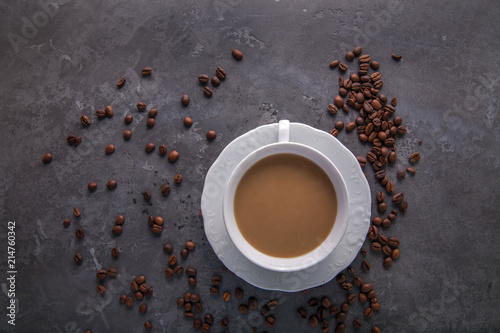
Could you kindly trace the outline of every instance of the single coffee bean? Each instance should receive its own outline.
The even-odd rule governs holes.
[[[420,160],[420,154],[417,152],[415,152],[410,155],[409,160],[412,163],[414,163]]]
[[[198,329],[200,329],[203,323],[201,319],[197,318],[195,320],[194,318],[193,324],[193,328]]]
[[[108,189],[110,189],[111,190],[116,188],[117,186],[117,181],[115,180],[112,180],[108,181],[106,185]]]
[[[194,318],[195,316],[195,314],[191,312],[188,311],[184,313],[184,316],[187,318]]]
[[[123,135],[123,137],[125,140],[129,140],[131,138],[132,134],[133,133],[129,130],[124,130]]]
[[[344,102],[341,96],[337,95],[336,97],[335,95],[334,101],[335,105],[339,108],[343,106],[344,104]]]
[[[344,312],[348,312],[350,308],[349,304],[346,302],[344,302],[341,306],[341,310]]]
[[[307,312],[303,309],[301,308],[297,310],[297,315],[302,319],[306,319],[307,317]]]
[[[403,169],[399,169],[401,170],[398,170],[397,174],[397,178],[400,179],[400,180],[405,178],[406,176],[406,171]]]
[[[100,280],[102,280],[106,278],[107,274],[106,270],[102,269],[101,269],[96,272],[96,277]]]
[[[354,59],[355,55],[353,52],[350,51],[346,53],[345,58],[346,60],[351,61]]]
[[[226,79],[227,76],[225,70],[223,68],[219,67],[217,67],[216,71],[216,75],[222,80]]]
[[[199,313],[201,313],[203,309],[203,307],[201,303],[200,302],[196,302],[195,305],[195,310]]]
[[[123,227],[119,225],[115,225],[114,227],[113,225],[112,232],[113,234],[118,235],[122,233],[123,231]]]
[[[176,266],[174,269],[175,274],[177,275],[181,275],[184,271],[183,267],[181,266]]]
[[[338,66],[341,71],[344,72],[348,70],[348,68],[347,64],[343,63],[344,62],[339,62]]]
[[[338,107],[334,104],[330,104],[327,106],[327,110],[332,114],[336,114],[338,111]]]
[[[385,212],[387,208],[387,204],[384,202],[380,203],[377,206],[377,210],[381,213]]]
[[[52,158],[52,154],[48,153],[47,153],[45,154],[44,154],[42,158],[42,162],[45,164],[47,164],[51,162],[53,157]]]
[[[80,263],[82,262],[83,258],[83,257],[80,253],[76,253],[73,258],[75,262]]]
[[[392,265],[392,258],[390,257],[386,257],[388,258],[385,258],[383,263],[384,267],[388,268],[389,267]]]
[[[353,284],[345,282],[341,284],[341,288],[344,290],[349,291],[351,291],[353,286],[351,285]]]
[[[400,192],[398,193],[394,195],[393,194],[392,201],[393,203],[397,204],[401,203],[404,199],[404,194]]]
[[[317,316],[315,315],[311,315],[309,318],[309,325],[312,327],[317,327],[319,323],[319,320]]]
[[[211,81],[211,82],[214,87],[218,87],[219,86],[221,82],[218,76],[214,75],[216,76],[212,76]]]
[[[221,325],[222,327],[227,328],[229,325],[229,321],[225,316],[221,321]]]
[[[367,300],[367,298],[366,294],[362,293],[360,293],[358,297],[359,301],[362,303],[366,302]]]
[[[242,52],[236,49],[233,49],[232,51],[232,55],[235,59],[239,61],[242,60],[243,56]]]
[[[68,135],[66,139],[68,144],[74,144],[76,140],[76,136],[74,135]]]
[[[124,120],[126,124],[130,124],[133,120],[133,116],[132,115],[129,115],[125,116]]]
[[[196,278],[192,277],[189,277],[188,280],[188,285],[191,286],[196,286],[197,282]]]
[[[231,296],[232,295],[228,292],[226,292],[224,293],[222,298],[224,302],[228,302],[230,300]]]
[[[372,316],[374,311],[373,310],[370,306],[369,308],[366,308],[364,312],[364,314],[366,317],[370,317]]]
[[[198,77],[199,82],[203,84],[204,84],[208,83],[209,79],[208,75],[204,74],[200,74]]]
[[[237,287],[235,290],[235,297],[239,300],[241,300],[244,296],[244,292],[241,288]]]
[[[382,245],[378,242],[372,242],[371,245],[371,249],[375,251],[380,251],[382,249]]]
[[[140,275],[136,277],[135,282],[139,285],[145,283],[146,279],[147,278],[143,275]]]
[[[351,304],[355,302],[357,297],[355,293],[352,293],[348,295],[347,299],[348,303],[352,303]]]
[[[153,326],[152,325],[149,321],[146,321],[144,324],[145,329],[150,330],[148,331],[152,330]]]
[[[400,205],[399,210],[403,213],[407,210],[408,206],[408,202],[407,201],[403,201]]]
[[[356,157],[361,167],[367,166],[366,165],[367,161],[366,158],[365,158],[361,156],[358,156]]]
[[[142,315],[143,314],[147,312],[147,305],[143,303],[143,305],[142,303],[139,307],[139,311]]]
[[[172,268],[168,267],[165,271],[165,275],[170,278],[172,278],[174,276],[174,272]]]
[[[388,219],[384,219],[382,222],[382,227],[385,228],[389,228],[392,223],[392,221],[391,220],[387,218]]]
[[[222,284],[223,280],[222,277],[218,276],[213,276],[211,279],[211,283],[214,285],[218,285]]]
[[[323,305],[326,309],[327,308],[331,306],[331,299],[330,301],[329,297],[326,296],[322,298],[321,301],[322,307]]]
[[[127,298],[128,297],[124,294],[122,294],[119,299],[120,304],[121,303],[125,303],[125,302]]]
[[[402,56],[400,55],[392,54],[392,58],[397,61],[400,61],[402,58]]]
[[[186,270],[186,274],[190,277],[196,277],[197,273],[197,272],[196,268],[188,267]]]
[[[376,198],[378,202],[384,202],[385,198],[385,193],[381,191],[380,191],[376,194]]]
[[[141,71],[143,76],[147,76],[151,75],[152,71],[153,70],[149,67],[146,67],[141,70],[143,71]]]
[[[122,215],[119,215],[115,220],[115,224],[120,225],[122,225],[124,223],[125,219],[126,218]]]
[[[339,65],[339,61],[337,60],[332,60],[334,61],[330,62],[329,66],[332,70],[333,69]]]
[[[211,327],[211,325],[207,323],[203,323],[201,327],[201,329],[203,332],[207,332],[210,331]]]
[[[345,321],[346,317],[347,319],[347,314],[344,312],[342,311],[337,314],[336,319],[337,321],[341,322]]]
[[[406,171],[411,174],[416,174],[416,170],[412,167],[408,167],[407,166]]]
[[[386,255],[391,255],[392,251],[392,250],[388,245],[384,245],[382,248],[382,252]]]
[[[400,256],[400,250],[398,249],[394,249],[391,254],[392,259],[397,260]]]
[[[73,207],[73,212],[76,217],[80,217],[81,215],[81,213],[78,207]]]
[[[339,323],[335,329],[335,333],[344,333],[346,331],[346,327],[344,323]]]
[[[339,95],[343,97],[346,97],[348,93],[347,89],[343,87],[342,86],[339,90]]]
[[[125,305],[129,308],[131,308],[133,306],[134,302],[132,298],[133,297],[127,297],[125,301]]]
[[[145,150],[148,154],[149,153],[153,152],[155,148],[155,144],[153,143],[148,143],[147,145],[146,143]]]
[[[118,272],[116,268],[109,268],[107,272],[107,274],[109,277],[113,277],[112,278],[117,276],[118,274]]]
[[[146,124],[148,128],[153,128],[155,124],[155,119],[153,118],[148,118]]]
[[[100,119],[102,119],[106,117],[106,111],[101,109],[97,109],[96,112],[96,116]]]
[[[248,304],[250,309],[253,310],[257,310],[258,308],[258,302],[256,298],[254,297],[250,297],[248,300]],[[268,303],[267,307],[271,309],[271,308]]]
[[[96,190],[97,186],[97,183],[93,182],[89,182],[91,183],[88,183],[87,187],[89,191],[93,191]]]
[[[210,293],[213,295],[217,295],[219,294],[219,290],[218,287],[214,286],[213,285],[210,289]]]
[[[122,88],[124,85],[126,81],[126,79],[122,77],[122,78],[119,79],[116,85],[117,85],[118,88]]]
[[[207,132],[206,136],[208,140],[214,140],[216,137],[216,132],[212,130],[211,130]]]
[[[111,144],[109,146],[108,144],[105,148],[105,153],[108,155],[113,153],[115,149],[115,146]]]
[[[391,212],[388,216],[388,219],[392,221],[392,222],[395,221],[395,220],[397,216]]]
[[[82,115],[80,118],[81,123],[86,127],[90,125],[91,123],[91,121],[89,117],[85,115]]]
[[[190,102],[190,99],[188,95],[185,94],[181,96],[181,104],[184,106],[188,106]]]
[[[136,108],[140,111],[145,111],[147,107],[147,106],[144,102],[140,102],[136,104]]]
[[[355,267],[349,266],[347,269],[348,273],[353,274],[357,273],[356,272],[354,268]]]
[[[64,227],[68,227],[71,223],[72,222],[68,219],[65,219],[62,224],[63,224]]]
[[[353,49],[353,53],[355,56],[359,56],[362,52],[362,48],[361,46],[357,46]]]
[[[81,228],[77,228],[79,229],[76,229],[75,233],[76,237],[80,239],[84,237],[85,234],[83,229]]]
[[[350,132],[351,131],[355,129],[356,125],[356,123],[352,121],[350,122],[346,125],[346,130]]]
[[[360,319],[356,318],[353,321],[353,326],[356,328],[361,328],[362,326],[362,321]]]
[[[188,251],[193,251],[196,247],[195,243],[191,241],[186,241],[185,244],[186,249],[190,250]]]
[[[166,253],[171,254],[173,251],[173,247],[172,245],[167,243],[168,244],[164,244],[163,247],[163,251]]]
[[[187,127],[191,127],[193,123],[192,119],[189,117],[185,117],[183,121],[184,125]]]
[[[174,162],[178,159],[179,155],[179,153],[175,150],[171,151],[168,155],[168,159],[170,162]]]
[[[388,182],[386,185],[386,190],[389,194],[390,193],[394,192],[395,188],[395,186],[393,182]]]
[[[177,262],[177,256],[175,255],[171,255],[168,260],[168,264],[171,266],[174,266]]]
[[[337,121],[335,124],[335,128],[340,131],[341,130],[344,128],[344,122],[342,121]]]
[[[163,144],[159,146],[159,152],[162,156],[166,155],[167,151],[167,147]]]
[[[106,105],[104,112],[105,110],[105,116],[108,118],[112,118],[114,114],[113,109],[113,107],[109,105],[107,107]]]
[[[185,259],[188,257],[189,253],[190,252],[186,249],[182,249],[181,252],[181,256],[184,260]]]
[[[270,310],[271,309],[275,308],[279,304],[277,300],[273,300],[269,302],[268,301],[267,306]]]
[[[331,306],[333,307],[330,307],[329,311],[331,315],[335,315],[340,311],[339,307],[335,306]]]
[[[383,235],[379,235],[379,238],[378,236],[377,240],[382,246],[384,245],[387,245],[388,243],[388,239],[387,237]]]
[[[363,281],[361,277],[359,276],[355,276],[353,280],[353,283],[357,286],[361,286],[363,283]]]
[[[104,286],[100,285],[98,285],[96,289],[99,294],[103,295],[105,293],[106,289]]]
[[[344,274],[339,274],[338,276],[337,274],[336,281],[340,284],[346,281],[346,275]]]
[[[143,197],[146,201],[150,201],[151,199],[151,192],[149,191],[146,191],[142,192]]]
[[[162,226],[164,223],[164,219],[160,216],[158,216],[154,218],[154,223],[157,225]]]
[[[166,194],[170,193],[171,188],[170,187],[169,185],[165,185],[161,187],[161,191],[163,195],[168,195]]]
[[[265,320],[266,325],[270,327],[273,327],[275,323],[275,318],[272,316],[268,316]]]
[[[308,303],[308,304],[310,307],[314,307],[318,305],[320,303],[318,299],[316,298],[311,298]]]
[[[119,250],[115,247],[113,247],[111,251],[111,253],[112,257],[116,259],[117,258],[119,257]]]

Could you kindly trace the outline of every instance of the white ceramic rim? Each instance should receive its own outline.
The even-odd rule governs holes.
[[[236,167],[230,177],[224,192],[223,207],[224,224],[231,239],[240,252],[248,259],[255,264],[266,269],[282,272],[292,272],[308,268],[318,263],[327,257],[341,241],[347,226],[349,215],[349,198],[346,185],[341,174],[335,165],[323,154],[317,150],[303,144],[292,142],[279,142],[264,146],[254,151],[244,158]],[[241,178],[250,167],[262,158],[279,153],[290,153],[300,155],[309,159],[322,168],[331,180],[337,195],[337,214],[334,226],[326,239],[314,250],[301,256],[290,258],[278,258],[264,254],[251,246],[241,233],[237,225],[234,215],[234,194]]]

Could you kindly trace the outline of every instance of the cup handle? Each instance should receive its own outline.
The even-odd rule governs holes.
[[[280,120],[279,122],[278,141],[279,142],[289,142],[290,122],[289,120]]]

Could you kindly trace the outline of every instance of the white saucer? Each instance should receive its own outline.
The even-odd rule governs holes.
[[[344,178],[349,195],[350,208],[348,225],[344,236],[339,244],[330,255],[317,264],[304,270],[293,272],[279,272],[267,270],[254,264],[240,253],[230,238],[225,228],[222,209],[224,189],[233,170],[244,157],[254,150],[265,145],[278,141],[278,123],[259,127],[235,139],[223,150],[208,172],[205,181],[201,202],[201,206],[204,222],[204,226],[207,237],[216,254],[228,269],[249,283],[263,289],[293,292],[315,287],[331,280],[354,260],[364,241],[370,224],[371,206],[370,188],[355,156],[332,135],[301,123],[290,123],[290,141],[305,144],[317,149],[333,161]]]

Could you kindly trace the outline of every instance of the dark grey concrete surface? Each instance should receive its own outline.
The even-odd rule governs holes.
[[[422,153],[416,175],[395,183],[409,201],[409,210],[382,234],[401,239],[401,258],[389,269],[382,268],[382,255],[369,251],[367,258],[373,265],[371,272],[362,272],[359,258],[352,264],[360,276],[374,285],[383,308],[371,318],[363,318],[364,303],[356,302],[347,313],[346,328],[353,332],[352,319],[362,318],[364,333],[376,324],[385,332],[500,332],[499,153],[500,2],[496,1],[286,1],[282,0],[136,1],[110,1],[42,0],[38,1],[5,1],[0,4],[0,124],[0,232],[1,300],[0,332],[101,332],[142,332],[144,320],[150,320],[158,332],[186,332],[192,324],[176,306],[176,299],[191,289],[202,295],[203,313],[213,313],[216,322],[212,331],[223,331],[218,322],[226,315],[231,322],[227,331],[310,332],[320,332],[295,316],[296,309],[303,305],[311,316],[315,310],[307,307],[308,299],[328,295],[337,306],[347,297],[334,280],[305,294],[262,291],[225,271],[208,243],[198,213],[205,174],[222,149],[236,137],[260,125],[286,118],[329,131],[336,120],[353,120],[356,113],[331,115],[325,109],[337,93],[339,70],[330,70],[328,64],[358,44],[381,64],[385,95],[399,98],[397,114],[402,116],[409,132],[397,142],[398,162],[387,169],[393,180],[398,169],[407,166],[407,156],[414,151]],[[219,273],[225,279],[220,291],[243,287],[246,298],[253,295],[262,303],[275,298],[281,303],[273,312],[277,325],[269,329],[257,312],[241,316],[237,310],[240,301],[233,298],[227,303],[209,293],[210,277]],[[197,248],[182,265],[198,268],[198,286],[190,288],[184,277],[167,280],[163,273],[168,263],[161,245],[171,241],[177,254],[186,240],[196,241]],[[138,313],[138,301],[130,311],[117,301],[120,294],[129,292],[129,283],[138,274],[144,274],[155,291],[145,315]],[[7,238],[9,221],[15,221],[15,296],[19,305],[14,327],[8,324]],[[212,74],[218,65],[226,69],[228,77],[209,100],[204,97],[196,77],[201,73]],[[156,153],[147,155],[143,148],[149,140],[180,152],[180,159],[173,165]],[[120,276],[106,280],[107,294],[97,295],[95,269],[117,267]],[[359,142],[354,133],[341,132],[338,137],[355,155],[364,155],[370,147]],[[146,117],[134,108],[139,100],[159,109],[154,129],[146,129]],[[147,227],[147,215],[162,215],[168,223],[160,237],[154,236]],[[159,186],[172,182],[175,173],[182,173],[185,180],[166,197],[160,196]],[[110,104],[116,110],[113,119],[96,120],[95,110]],[[124,233],[117,237],[110,234],[116,215],[125,215]],[[82,135],[83,143],[77,148],[66,145],[67,134]],[[366,171],[373,193],[380,189],[371,169]],[[244,52],[244,61],[236,62],[230,55],[234,47]],[[139,70],[147,65],[153,68],[153,76],[143,79]],[[186,109],[179,104],[182,93],[191,95],[191,103]],[[78,119],[86,113],[94,123],[84,129]],[[117,190],[107,191],[104,185],[110,178],[118,181]],[[74,230],[81,226],[87,231],[84,240],[75,239]],[[185,129],[181,121],[187,115],[194,119],[193,128]],[[45,152],[53,153],[53,161],[45,166],[40,159]],[[85,185],[90,181],[98,182],[97,192],[89,194]],[[217,130],[217,140],[206,142],[206,130]],[[122,75],[128,79],[124,88],[117,91],[115,83]],[[121,134],[127,127],[133,131],[132,139],[125,143]],[[122,252],[118,260],[111,259],[110,251],[115,245]],[[117,147],[113,155],[105,156],[104,147],[112,143]],[[85,259],[80,266],[71,259],[77,250]],[[134,114],[134,123],[128,126],[123,123],[124,114]],[[154,194],[149,204],[140,195],[146,189]],[[73,205],[82,209],[81,218],[72,217]],[[401,62],[391,60],[391,52],[404,55]],[[330,315],[330,332],[338,324]],[[65,218],[72,220],[68,228],[61,226]]]

